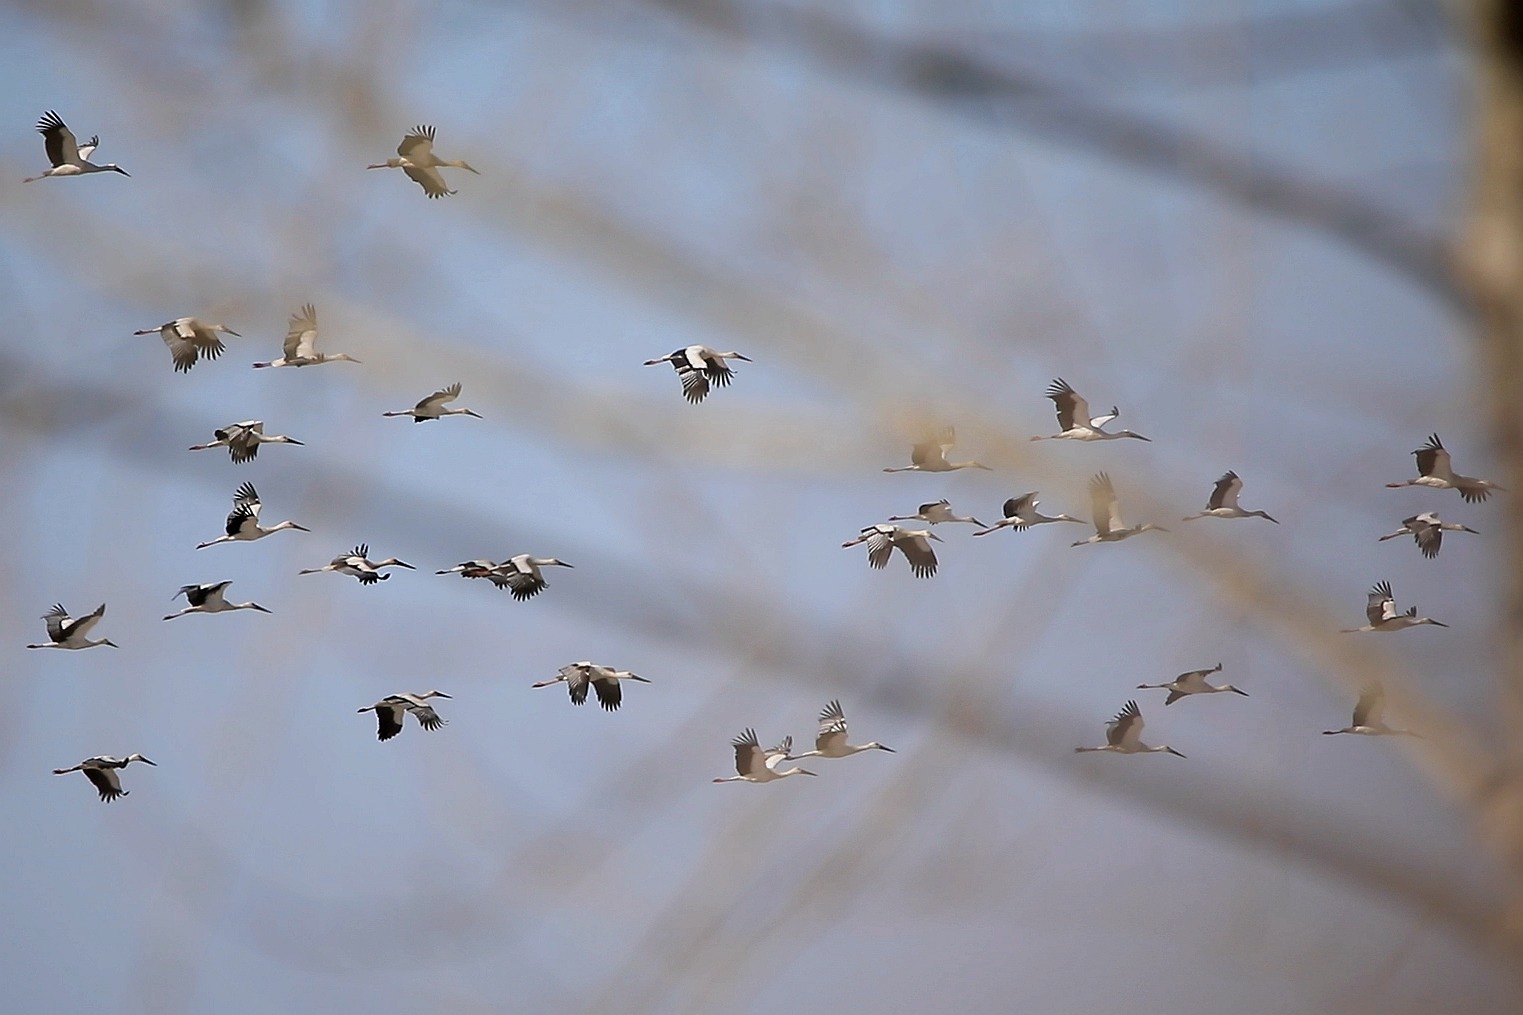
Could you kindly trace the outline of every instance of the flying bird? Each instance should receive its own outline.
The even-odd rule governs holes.
[[[115,648],[116,644],[108,639],[89,640],[88,634],[104,615],[107,609],[104,603],[91,613],[78,619],[71,618],[62,604],[55,604],[41,619],[45,620],[50,642],[41,644],[28,644],[27,649],[44,649],[51,648],[77,650],[103,645]]]
[[[890,516],[889,521],[923,520],[933,525],[942,523],[963,522],[974,524],[982,527],[984,523],[971,516],[958,516],[951,509],[949,501],[945,498],[938,501],[921,504],[914,515],[906,516]]]
[[[1450,454],[1443,446],[1437,433],[1433,433],[1423,447],[1413,451],[1419,474],[1417,478],[1385,484],[1389,489],[1407,486],[1423,486],[1440,489],[1457,489],[1466,502],[1481,502],[1488,498],[1492,490],[1505,491],[1505,488],[1489,481],[1457,474],[1452,471]]]
[[[974,533],[975,536],[982,536],[1007,527],[1020,531],[1037,524],[1057,522],[1072,522],[1084,524],[1083,520],[1061,513],[1055,516],[1048,516],[1035,511],[1039,503],[1037,490],[1017,497],[1007,499],[1003,506],[1003,519],[993,526]]]
[[[1383,720],[1385,703],[1383,687],[1376,683],[1366,687],[1360,695],[1353,711],[1351,725],[1340,729],[1322,731],[1324,735],[1350,734],[1361,735],[1401,735],[1421,738],[1420,734],[1408,730],[1394,729],[1386,725]]]
[[[1412,535],[1420,551],[1425,558],[1431,559],[1436,558],[1440,551],[1443,531],[1462,531],[1477,534],[1476,530],[1462,524],[1442,521],[1435,512],[1423,512],[1403,520],[1401,528],[1394,532],[1380,537],[1377,541],[1384,541],[1408,534]]]
[[[735,751],[737,776],[719,777],[711,780],[716,783],[739,781],[758,783],[768,782],[795,775],[817,775],[798,767],[780,769],[780,763],[788,759],[792,744],[791,736],[776,746],[766,750],[760,748],[754,728],[749,728],[731,741]]]
[[[938,562],[929,540],[943,541],[930,530],[909,530],[893,524],[879,523],[862,529],[858,537],[841,543],[843,549],[867,542],[868,562],[875,569],[885,569],[893,551],[896,547],[909,563],[914,575],[919,578],[930,578],[936,573]]]
[[[134,331],[134,335],[159,334],[170,352],[175,372],[187,372],[201,359],[217,359],[225,350],[225,345],[218,337],[218,333],[241,337],[237,332],[219,323],[205,323],[194,317],[182,317],[156,327]]]
[[[507,587],[515,600],[522,601],[530,599],[548,587],[548,582],[544,579],[541,568],[551,566],[574,567],[556,558],[540,558],[525,554],[518,554],[493,569],[493,581],[499,588]]]
[[[232,581],[226,580],[221,582],[183,585],[173,598],[185,596],[188,606],[176,613],[166,616],[162,619],[166,621],[192,613],[214,613],[248,609],[268,613],[273,612],[254,602],[230,603],[225,600],[225,591]]]
[[[400,693],[388,696],[370,706],[358,709],[357,714],[373,710],[378,721],[378,740],[389,740],[401,732],[405,715],[410,712],[422,728],[431,732],[449,723],[437,715],[433,707],[427,704],[427,699],[438,697],[447,699],[453,696],[438,690],[431,690],[423,693]]]
[[[1163,703],[1167,706],[1183,697],[1196,694],[1227,692],[1248,696],[1246,692],[1230,684],[1212,685],[1206,681],[1206,677],[1223,669],[1221,662],[1212,668],[1193,671],[1180,674],[1172,681],[1156,685],[1138,684],[1137,689],[1166,689],[1170,692]]]
[[[266,528],[259,523],[259,514],[262,506],[258,493],[251,483],[245,482],[238,487],[233,498],[233,509],[226,518],[225,534],[212,540],[198,544],[196,548],[200,549],[228,541],[253,541],[283,530],[294,530],[310,532],[310,529],[288,520]]]
[[[1428,618],[1417,616],[1417,607],[1412,607],[1404,614],[1397,611],[1389,582],[1382,581],[1372,587],[1368,595],[1366,612],[1369,623],[1356,629],[1343,629],[1340,633],[1388,632],[1426,624],[1445,627],[1450,625]]]
[[[728,387],[734,372],[725,361],[731,359],[753,362],[748,357],[736,351],[720,352],[707,346],[694,344],[675,351],[665,356],[645,361],[645,367],[668,362],[673,366],[679,378],[684,396],[692,405],[701,402],[709,392],[711,386]]]
[[[129,795],[130,791],[122,789],[117,771],[134,761],[156,766],[156,764],[140,754],[135,753],[123,758],[104,756],[90,758],[73,767],[53,770],[53,774],[60,775],[82,771],[95,787],[102,801],[109,802],[122,796]]]
[[[580,661],[562,667],[555,678],[531,684],[535,689],[563,682],[567,684],[571,702],[576,705],[584,705],[590,687],[595,693],[600,705],[607,711],[614,711],[619,708],[622,700],[621,680],[631,680],[649,683],[648,679],[626,670],[620,670],[586,661]]]
[[[1096,534],[1071,544],[1076,547],[1087,544],[1119,541],[1150,530],[1167,532],[1168,530],[1150,523],[1129,527],[1125,526],[1119,508],[1119,502],[1111,480],[1107,473],[1101,472],[1090,480],[1090,489],[1093,517]]]
[[[369,165],[366,169],[393,168],[402,168],[407,177],[420,185],[430,200],[453,194],[458,192],[450,189],[438,169],[443,166],[464,169],[480,176],[478,171],[462,160],[443,160],[434,155],[435,128],[428,125],[417,125],[407,134],[397,148],[398,157],[389,159],[382,163]]]
[[[910,471],[931,472],[946,472],[970,468],[991,471],[990,467],[973,460],[957,462],[949,461],[945,455],[955,446],[956,436],[954,427],[947,425],[933,433],[929,433],[920,441],[912,445],[910,466],[886,467],[881,471],[890,473]]]
[[[415,423],[438,419],[444,416],[460,414],[481,418],[480,414],[468,408],[445,408],[446,404],[456,399],[460,394],[462,386],[457,382],[447,387],[439,390],[419,401],[412,409],[383,412],[384,417],[411,416]]]
[[[48,177],[66,177],[108,171],[130,176],[125,170],[113,163],[97,165],[88,161],[100,142],[98,136],[94,136],[84,145],[79,145],[75,136],[54,110],[49,110],[39,119],[36,130],[44,136],[45,148],[51,167],[38,176],[26,178],[23,182],[27,183]]]
[[[798,760],[814,756],[830,758],[842,758],[870,750],[878,750],[894,753],[894,749],[875,741],[857,745],[848,744],[847,724],[840,701],[836,699],[831,701],[818,715],[819,727],[814,749],[797,755],[789,755],[788,760]]]
[[[1167,745],[1149,746],[1141,742],[1140,737],[1145,724],[1136,701],[1128,701],[1118,714],[1107,723],[1107,744],[1099,747],[1076,747],[1074,752],[1112,752],[1126,754],[1166,752],[1181,757],[1186,757]]]
[[[1107,414],[1091,417],[1088,403],[1061,377],[1051,382],[1045,396],[1054,401],[1060,432],[1049,436],[1033,436],[1030,440],[1063,439],[1083,441],[1098,441],[1128,438],[1150,441],[1147,437],[1126,429],[1110,432],[1102,428],[1119,416],[1119,409],[1113,406]]]
[[[344,353],[333,354],[317,353],[318,328],[315,306],[308,302],[297,313],[292,315],[281,357],[273,361],[253,363],[254,368],[300,367],[328,362],[344,361],[358,364],[360,361]]]
[[[256,457],[260,444],[283,443],[304,446],[304,442],[282,435],[264,435],[264,421],[248,420],[228,425],[214,432],[214,442],[192,446],[188,450],[201,451],[226,446],[234,463],[250,462]]]
[[[379,581],[389,579],[389,575],[381,573],[381,568],[392,566],[410,569],[416,569],[412,565],[393,557],[375,563],[368,559],[368,544],[360,544],[348,553],[336,556],[327,564],[318,568],[299,570],[299,575],[327,572],[335,572],[354,577],[363,585],[372,585]]]
[[[1230,518],[1242,518],[1261,517],[1277,524],[1277,520],[1265,512],[1256,510],[1252,511],[1241,508],[1238,503],[1239,494],[1243,486],[1241,478],[1233,471],[1228,471],[1218,479],[1209,498],[1206,509],[1197,514],[1186,517],[1184,521],[1194,520],[1205,517]]]

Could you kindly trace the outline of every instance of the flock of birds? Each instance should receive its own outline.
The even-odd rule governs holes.
[[[939,565],[932,543],[942,540],[931,528],[909,529],[896,522],[971,523],[978,538],[1006,528],[1021,531],[1048,523],[1085,523],[1080,517],[1041,514],[1037,490],[1004,501],[1001,519],[993,525],[956,513],[947,499],[921,504],[916,512],[865,527],[842,547],[866,544],[869,566],[883,570],[897,549],[917,578],[933,578]],[[713,782],[766,782],[815,772],[783,764],[812,757],[841,758],[868,751],[893,751],[877,741],[851,745],[841,702],[833,699],[819,714],[814,749],[795,755],[791,736],[764,750],[752,727],[733,739],[736,773]],[[1150,438],[1127,429],[1106,429],[1121,415],[1118,406],[1093,417],[1088,402],[1060,377],[1045,390],[1055,407],[1060,432],[1030,439],[1090,442]],[[434,573],[486,580],[523,602],[547,589],[544,568],[573,566],[556,558],[519,553],[500,563],[487,559],[470,560]],[[694,344],[644,363],[672,365],[688,403],[701,404],[713,388],[731,384],[731,360],[751,362],[744,354]],[[169,352],[175,373],[188,373],[199,361],[219,359],[227,347],[220,336],[242,337],[226,325],[182,317],[133,334],[159,334]],[[478,172],[462,160],[442,160],[433,154],[434,128],[420,125],[405,135],[395,157],[366,168],[400,168],[432,199],[454,194],[439,171],[442,166]],[[37,123],[52,168],[25,181],[107,172],[129,175],[118,165],[91,163],[98,136],[81,145],[56,112],[48,111]],[[536,688],[565,683],[573,704],[583,705],[591,691],[603,710],[620,708],[624,682],[651,682],[628,671],[582,660],[562,667],[555,678],[531,685]],[[1457,490],[1468,504],[1485,501],[1498,484],[1453,472],[1449,453],[1435,432],[1415,454],[1418,476],[1388,485]],[[1125,525],[1113,480],[1102,470],[1089,481],[1092,533],[1072,546],[1122,541],[1149,531],[1168,532],[1157,524]],[[401,733],[408,713],[426,731],[448,725],[429,702],[451,695],[435,690],[391,694],[357,711],[374,713],[382,742]],[[310,302],[292,315],[280,358],[252,364],[257,368],[301,367],[336,362],[360,363],[348,354],[318,352],[317,310]],[[255,541],[285,530],[312,531],[288,519],[267,527],[260,520],[262,501],[252,482],[238,486],[222,534],[197,546]],[[77,619],[58,603],[43,616],[49,640],[27,648],[79,650],[116,644],[89,636],[106,614],[105,604]],[[212,442],[191,447],[192,452],[225,447],[234,463],[252,462],[263,444],[303,444],[292,436],[267,434],[262,420],[246,420],[215,429]],[[947,472],[990,467],[976,461],[951,461],[956,431],[946,425],[913,445],[909,465],[885,467],[884,472]],[[1145,720],[1133,699],[1108,721],[1104,745],[1075,747],[1076,752],[1181,753],[1168,745],[1150,746],[1141,741]],[[389,578],[388,568],[417,569],[394,556],[372,561],[364,543],[300,574],[338,572],[371,586]],[[1367,624],[1346,632],[1388,632],[1443,622],[1397,610],[1389,583],[1381,581],[1368,593]],[[1230,470],[1217,479],[1204,509],[1182,521],[1205,518],[1277,520],[1264,511],[1240,507],[1241,476]],[[188,604],[165,621],[196,613],[270,610],[255,602],[232,603],[225,598],[231,580],[185,585],[177,592]],[[133,762],[155,763],[135,752],[125,757],[97,756],[54,774],[83,772],[106,802],[124,795],[118,772]],[[1438,556],[1444,532],[1477,531],[1427,511],[1408,518],[1382,541],[1410,534],[1425,558]],[[1419,735],[1385,725],[1382,689],[1373,684],[1360,695],[1350,725],[1325,734]],[[471,409],[451,407],[463,388],[456,382],[419,400],[413,407],[382,413],[420,423],[455,415],[483,418]],[[1167,689],[1166,706],[1194,694],[1248,693],[1230,684],[1211,684],[1207,678],[1223,669],[1221,665],[1183,673],[1165,684],[1137,684],[1138,689]]]

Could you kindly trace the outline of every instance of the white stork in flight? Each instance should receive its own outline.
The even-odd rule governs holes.
[[[188,606],[176,613],[166,616],[162,619],[166,621],[192,613],[215,613],[247,609],[268,613],[273,612],[254,602],[230,603],[225,600],[225,592],[233,580],[226,580],[220,582],[183,585],[173,598],[185,596]]]
[[[256,457],[260,444],[281,443],[304,446],[304,442],[282,435],[265,435],[263,420],[248,420],[231,424],[214,431],[214,442],[192,446],[188,450],[201,451],[221,447],[228,448],[233,463],[242,463],[251,461]]]
[[[51,648],[77,650],[104,645],[115,648],[119,646],[108,639],[89,640],[88,634],[104,615],[107,606],[103,603],[92,613],[77,619],[71,618],[62,604],[55,604],[43,617],[50,640],[48,643],[27,645],[27,649],[44,649]]]
[[[462,385],[458,382],[431,394],[418,402],[412,409],[382,412],[384,417],[410,416],[415,423],[438,419],[444,416],[460,414],[483,419],[480,414],[468,408],[445,408],[446,404],[455,400],[461,393]]]
[[[381,573],[381,568],[392,566],[410,569],[416,569],[412,565],[393,557],[375,563],[368,559],[368,544],[358,544],[350,553],[337,555],[327,565],[317,568],[299,570],[298,575],[328,572],[335,572],[354,577],[363,585],[372,585],[380,581],[388,579],[390,575]]]
[[[831,701],[819,714],[818,720],[819,726],[814,749],[797,755],[790,755],[787,760],[799,760],[810,757],[841,758],[872,750],[878,750],[894,753],[894,749],[875,741],[857,745],[849,744],[846,720],[840,701],[836,699]]]
[[[200,549],[228,541],[253,541],[283,530],[294,530],[308,532],[312,530],[287,519],[269,527],[262,526],[258,520],[262,504],[256,489],[251,483],[245,482],[238,487],[233,498],[233,509],[226,518],[225,534],[212,540],[198,544],[196,548]]]
[[[955,428],[948,425],[933,433],[929,433],[920,441],[912,445],[910,466],[886,467],[881,471],[890,473],[911,471],[928,472],[945,472],[972,468],[991,472],[990,467],[973,460],[957,462],[949,461],[945,455],[955,446],[956,437]]]
[[[318,327],[315,306],[309,302],[292,315],[284,343],[281,357],[272,361],[253,363],[254,368],[300,367],[340,361],[355,363],[362,362],[344,353],[330,354],[317,352]]]
[[[943,541],[930,530],[908,530],[897,525],[879,523],[862,529],[857,538],[841,543],[843,549],[866,542],[868,551],[868,563],[875,569],[886,568],[893,551],[896,547],[908,562],[916,578],[929,578],[935,575],[939,563],[929,540]]]
[[[1212,685],[1206,681],[1206,677],[1222,670],[1223,666],[1220,662],[1211,668],[1182,673],[1170,682],[1156,685],[1138,684],[1137,689],[1166,689],[1170,692],[1163,703],[1167,706],[1183,697],[1196,694],[1227,692],[1248,696],[1246,692],[1230,684]]]
[[[1394,729],[1386,725],[1383,720],[1385,703],[1383,688],[1378,683],[1367,686],[1361,693],[1354,708],[1350,725],[1340,729],[1322,731],[1324,735],[1350,734],[1361,735],[1391,735],[1421,737],[1421,735],[1408,730]]]
[[[1107,473],[1101,472],[1090,480],[1090,489],[1093,517],[1096,534],[1070,544],[1075,547],[1087,544],[1119,541],[1150,530],[1168,532],[1165,528],[1150,523],[1129,527],[1125,526],[1119,508],[1119,502],[1111,480]]]
[[[1239,494],[1243,486],[1243,482],[1236,472],[1229,470],[1218,479],[1209,498],[1207,507],[1200,513],[1185,517],[1184,522],[1206,517],[1227,518],[1244,518],[1261,517],[1277,524],[1277,520],[1262,510],[1247,510],[1240,507],[1238,503]]]
[[[1437,433],[1433,433],[1423,447],[1412,452],[1416,459],[1419,476],[1405,481],[1388,483],[1386,487],[1423,486],[1440,489],[1457,489],[1465,501],[1471,503],[1485,501],[1493,490],[1505,491],[1505,488],[1489,481],[1453,473],[1450,454],[1443,446]]]
[[[170,352],[175,372],[187,372],[201,359],[217,359],[225,350],[225,345],[218,336],[218,332],[240,338],[239,333],[219,323],[205,323],[194,317],[182,317],[156,327],[134,331],[134,335],[159,334]]]
[[[1088,403],[1063,378],[1057,378],[1047,387],[1046,396],[1054,401],[1060,429],[1059,434],[1031,437],[1032,441],[1048,439],[1065,439],[1081,441],[1099,441],[1129,438],[1151,441],[1146,436],[1125,429],[1112,432],[1103,429],[1104,425],[1119,417],[1119,409],[1113,406],[1107,414],[1091,417]]]
[[[1167,745],[1149,746],[1141,742],[1140,737],[1145,724],[1136,701],[1128,701],[1118,714],[1107,723],[1107,744],[1099,747],[1074,747],[1075,753],[1096,752],[1112,752],[1126,754],[1166,752],[1181,757],[1185,756]]]
[[[575,567],[556,558],[541,558],[519,553],[497,566],[489,577],[499,588],[507,587],[516,601],[524,601],[533,597],[549,586],[540,569],[548,566]],[[468,577],[474,575],[466,571]]]
[[[566,682],[571,702],[576,705],[584,705],[590,687],[595,693],[601,707],[610,712],[619,709],[622,700],[621,679],[650,683],[648,679],[626,670],[620,670],[587,661],[580,661],[562,667],[555,678],[531,684],[535,688],[547,687],[560,682]]]
[[[422,187],[430,200],[458,193],[449,188],[442,175],[438,170],[440,166],[464,169],[478,175],[478,171],[462,160],[443,160],[434,155],[435,128],[428,125],[417,125],[407,134],[397,148],[398,157],[389,159],[382,163],[369,165],[366,169],[393,168],[402,168],[407,176]]]
[[[711,386],[728,387],[734,372],[725,361],[731,359],[752,362],[749,357],[734,351],[720,352],[704,345],[695,344],[677,350],[665,356],[645,361],[644,366],[652,366],[670,362],[678,375],[684,397],[692,404],[699,404],[709,392]]]
[[[378,739],[382,741],[389,740],[401,732],[405,715],[411,713],[423,729],[433,731],[447,724],[426,701],[431,698],[451,698],[452,696],[438,690],[431,690],[423,693],[401,693],[390,695],[370,706],[358,709],[357,714],[373,710],[378,721]]]
[[[1412,607],[1405,613],[1398,613],[1389,581],[1382,581],[1372,587],[1368,595],[1366,612],[1369,623],[1357,629],[1344,629],[1339,633],[1388,632],[1426,624],[1445,627],[1450,625],[1425,617],[1418,617],[1416,606]]]
[[[24,184],[48,177],[66,177],[108,171],[130,176],[125,170],[113,163],[97,165],[88,161],[100,142],[98,136],[93,136],[85,145],[79,145],[73,132],[68,128],[55,111],[49,110],[39,119],[36,129],[44,138],[46,152],[52,167],[38,176],[23,179]]]
[[[1443,531],[1461,531],[1478,534],[1476,530],[1459,523],[1443,522],[1435,512],[1423,512],[1403,520],[1401,528],[1394,532],[1380,537],[1377,541],[1385,541],[1405,535],[1411,534],[1424,558],[1435,559],[1441,549]]]
[[[1036,510],[1039,503],[1038,490],[1008,499],[1003,504],[1003,519],[993,526],[974,533],[975,536],[984,536],[1007,526],[1019,532],[1036,524],[1059,522],[1072,522],[1085,524],[1083,520],[1061,513],[1056,516],[1043,515]]]
[[[982,527],[984,523],[971,516],[957,516],[951,508],[949,500],[944,498],[936,502],[921,503],[915,514],[908,516],[890,516],[889,521],[899,521],[922,520],[934,525],[944,523],[960,522],[969,523]]]
[[[737,775],[729,777],[716,777],[712,781],[716,783],[739,781],[754,783],[764,783],[795,775],[817,775],[799,767],[780,769],[780,763],[788,759],[792,745],[792,737],[787,737],[775,747],[765,750],[760,747],[755,730],[749,727],[732,741],[735,752]]]
[[[95,787],[102,801],[109,802],[122,796],[129,795],[130,791],[122,789],[117,771],[134,761],[156,766],[156,763],[139,754],[135,753],[123,758],[108,756],[91,757],[73,767],[53,770],[53,774],[58,775],[68,774],[77,771],[82,771]]]

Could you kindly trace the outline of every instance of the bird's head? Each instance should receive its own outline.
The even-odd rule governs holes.
[[[132,753],[126,760],[129,762],[139,762],[148,764],[157,767],[156,763],[138,753]]]
[[[122,175],[131,177],[129,173],[116,164],[113,163],[104,165],[100,168],[104,170],[114,171]]]

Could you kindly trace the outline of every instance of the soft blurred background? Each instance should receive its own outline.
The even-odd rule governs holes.
[[[1501,1012],[1521,1010],[1523,493],[1466,506],[1455,493],[1382,487],[1415,474],[1410,451],[1438,430],[1462,471],[1521,488],[1523,27],[1511,3],[1419,0],[959,2],[872,0],[529,0],[512,3],[20,0],[0,10],[0,478],[0,640],[7,648],[0,748],[4,1008],[18,1012],[1166,1012]],[[992,523],[1005,497],[1040,489],[1044,510],[1088,516],[1086,480],[1101,468],[1115,477],[1127,516],[1175,531],[1071,550],[1079,525],[971,538],[971,526],[941,525],[941,573],[927,582],[838,546],[864,526],[938,498]],[[719,786],[740,729],[809,741],[818,709],[840,696],[854,735],[899,751],[811,764],[820,778]],[[1057,375],[1154,442],[1029,444],[1055,427],[1043,388]],[[34,121],[50,107],[133,175],[19,183],[47,166]],[[528,685],[581,658],[646,674],[613,715]],[[529,603],[435,569],[523,552],[572,561]],[[732,385],[689,407],[670,368],[639,365],[693,341],[748,354]],[[434,124],[457,196],[432,202],[397,170],[369,172],[416,122]],[[223,357],[176,376],[159,338],[131,334],[187,314],[240,330]],[[435,689],[449,727],[380,744],[363,706],[393,691]],[[1073,754],[1132,696],[1175,757]],[[885,475],[929,421],[957,426],[958,449],[995,472]],[[78,614],[110,604],[98,629],[122,649],[26,653],[55,599]],[[315,531],[210,548],[241,480],[257,484],[269,523],[290,517]],[[268,372],[292,311],[316,303],[324,348],[364,362]],[[274,611],[160,621],[181,584],[225,579]],[[266,448],[250,466],[184,449],[247,417],[308,443]],[[332,575],[295,577],[361,541],[419,567],[372,588]],[[82,777],[48,774],[91,755],[138,751],[159,763],[122,773],[131,797],[103,806]],[[1336,737],[1362,684],[1386,684],[1393,721],[1425,739]],[[1369,585],[1452,626],[1355,638]],[[1180,522],[1228,468],[1245,477],[1244,503],[1281,520]],[[1248,694],[1180,701],[1133,688],[1218,662]],[[1380,535],[1427,508],[1482,532],[1449,536],[1437,561]],[[456,379],[485,421],[382,419]]]

